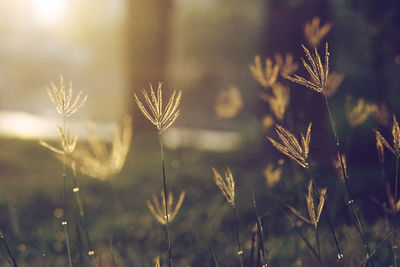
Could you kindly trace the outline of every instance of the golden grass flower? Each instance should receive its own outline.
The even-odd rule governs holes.
[[[161,267],[160,262],[160,258],[161,257],[157,256],[154,261],[155,267]]]
[[[280,181],[282,173],[282,168],[278,167],[275,168],[273,164],[268,164],[264,170],[264,175],[266,179],[266,183],[268,188],[270,188]]]
[[[217,117],[222,119],[233,118],[239,113],[243,106],[243,102],[242,97],[239,90],[236,86],[231,86],[229,89],[225,90],[219,92],[216,99],[215,107],[214,107]]]
[[[344,78],[344,75],[340,73],[336,72],[333,71],[328,74],[328,77],[325,91],[325,95],[328,97],[330,97],[334,95],[342,82],[343,82]]]
[[[301,219],[306,222],[312,225],[313,225],[316,229],[318,224],[323,208],[325,202],[326,194],[327,189],[325,188],[321,189],[319,195],[319,201],[317,209],[315,210],[314,200],[312,195],[313,191],[312,180],[310,180],[308,187],[308,193],[305,197],[306,199],[307,207],[309,218],[307,218],[304,216],[298,211],[291,206],[289,204],[288,206],[293,213]]]
[[[392,190],[389,182],[387,182],[386,185],[386,190],[388,201],[390,205],[390,207],[393,207],[388,211],[396,213],[400,211],[400,200],[399,200],[395,203],[394,197],[392,191],[390,190]]]
[[[345,180],[349,178],[347,172],[347,167],[346,158],[344,154],[339,154],[339,152],[338,151],[336,158],[334,158],[333,162],[332,162],[335,169],[341,179]],[[343,169],[342,166],[342,162],[343,164]]]
[[[250,65],[250,69],[255,80],[261,85],[265,88],[269,88],[276,82],[279,72],[279,68],[278,63],[274,65],[271,59],[267,58],[265,62],[265,70],[263,70],[263,65],[262,67],[260,56],[256,55],[254,59],[254,65]]]
[[[331,24],[329,23],[324,24],[321,28],[320,25],[320,18],[318,17],[314,17],[311,21],[306,23],[304,29],[304,34],[305,38],[309,44],[309,45],[313,46],[317,46],[321,41],[329,32],[331,29]]]
[[[68,129],[65,133],[63,130],[60,126],[56,126],[60,136],[61,142],[61,149],[59,149],[53,146],[42,140],[40,141],[40,145],[41,145],[54,152],[61,155],[70,156],[74,151],[76,146],[77,140],[77,135],[75,134],[71,135]]]
[[[162,83],[158,82],[157,95],[156,95],[151,84],[150,85],[150,98],[146,91],[142,88],[142,93],[148,106],[148,109],[146,109],[135,93],[134,96],[137,104],[139,108],[146,118],[157,127],[159,134],[161,134],[169,127],[170,127],[179,115],[181,110],[177,110],[181,100],[181,91],[174,91],[168,102],[166,107],[163,110],[162,89]]]
[[[165,212],[165,196],[163,191],[161,191],[161,201],[159,201],[156,195],[153,195],[153,199],[152,197],[153,202],[149,201],[147,201],[147,205],[150,211],[158,221],[162,224],[167,224],[167,216]],[[174,209],[173,208],[173,195],[170,191],[168,194],[167,204],[169,213],[168,216],[168,222],[172,222],[176,216],[183,202],[185,196],[185,192],[183,190],[180,194],[179,198]]]
[[[392,133],[393,139],[393,147],[389,145],[389,144],[379,131],[375,130],[376,138],[378,140],[388,149],[398,158],[400,158],[400,129],[398,123],[394,114],[393,115]]]
[[[286,53],[285,55],[285,59],[283,59],[283,57],[281,54],[277,53],[273,55],[276,63],[279,67],[280,74],[283,75],[290,75],[298,69],[299,67],[298,63],[293,62],[293,55],[290,53]]]
[[[60,75],[60,85],[59,89],[52,81],[51,83],[52,91],[47,87],[48,94],[52,102],[60,114],[65,117],[69,117],[74,113],[81,107],[84,105],[89,95],[82,96],[82,91],[80,91],[73,101],[72,98],[72,81],[69,87],[66,91],[64,84],[63,77],[64,76]]]
[[[229,203],[233,206],[235,206],[235,184],[231,170],[228,167],[225,173],[225,179],[223,179],[221,175],[213,168],[212,167],[213,174],[214,172],[215,181],[217,185]]]
[[[373,114],[374,118],[381,124],[385,126],[388,126],[390,122],[390,116],[387,107],[384,103],[380,103],[382,104],[376,105],[376,109],[374,113]]]
[[[121,135],[114,131],[112,136],[111,147],[111,151],[108,150],[107,144],[103,143],[92,128],[88,128],[89,134],[89,148],[78,150],[73,154],[73,159],[78,165],[80,172],[88,176],[102,180],[106,180],[110,177],[120,172],[125,163],[128,152],[130,147],[132,134],[132,119],[130,115],[126,115],[123,120],[123,127]]]
[[[378,156],[379,161],[382,165],[384,162],[384,146],[381,140],[382,139],[377,136],[379,135],[376,130],[375,133],[376,141],[376,145]]]
[[[269,103],[271,110],[275,116],[279,121],[283,121],[290,99],[290,89],[287,87],[278,82],[277,82],[272,85],[271,90],[271,94],[263,93],[260,96],[263,100]]]
[[[310,76],[310,80],[308,80],[295,74],[292,76],[283,76],[293,82],[300,84],[309,88],[319,93],[325,93],[327,86],[327,82],[329,70],[329,60],[328,43],[326,43],[325,52],[325,64],[323,65],[319,54],[316,47],[314,49],[314,55],[311,55],[310,51],[303,45],[302,46],[306,54],[309,64],[302,58],[303,64]]]
[[[346,99],[345,106],[345,113],[348,121],[351,127],[355,127],[360,125],[366,121],[370,115],[374,113],[377,109],[377,105],[368,103],[363,99],[358,99],[357,103],[353,108],[351,103],[352,101],[352,97],[347,95]]]
[[[311,129],[312,123],[309,123],[305,136],[301,133],[301,145],[294,135],[288,130],[278,125],[275,126],[275,130],[282,142],[281,144],[269,137],[267,137],[270,142],[282,153],[294,160],[300,165],[305,168],[309,167],[308,159],[310,139],[311,137]]]
[[[274,118],[272,116],[268,114],[269,115],[265,115],[262,120],[262,125],[264,130],[267,131],[274,125]]]

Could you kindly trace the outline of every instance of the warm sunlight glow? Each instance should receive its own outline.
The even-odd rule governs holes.
[[[39,23],[44,26],[50,26],[55,24],[59,22],[63,17],[65,9],[66,1],[64,0],[31,0],[33,14],[35,18],[38,22]]]

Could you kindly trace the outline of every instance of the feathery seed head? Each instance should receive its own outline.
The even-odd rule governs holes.
[[[183,202],[185,195],[185,191],[181,192],[177,203],[176,204],[175,208],[173,208],[173,195],[170,191],[168,194],[167,203],[168,210],[171,214],[166,215],[164,207],[165,207],[165,196],[163,191],[161,191],[161,201],[159,201],[156,195],[153,195],[152,199],[152,203],[151,201],[147,201],[147,205],[150,211],[158,221],[162,224],[167,224],[167,219],[168,217],[168,222],[172,222],[176,216]]]
[[[151,84],[150,85],[150,98],[146,91],[142,88],[142,93],[145,100],[148,106],[147,110],[134,92],[135,100],[139,108],[145,117],[153,124],[157,127],[159,134],[161,134],[170,126],[171,126],[176,119],[180,115],[180,110],[178,109],[181,99],[181,91],[174,91],[168,102],[166,107],[163,110],[162,89],[162,83],[159,81],[156,95]]]
[[[154,261],[155,265],[155,267],[161,267],[160,262],[160,258],[161,257],[157,256]]]
[[[212,168],[213,174],[214,172],[215,181],[217,185],[220,189],[227,200],[232,206],[235,206],[235,184],[231,170],[228,167],[225,173],[225,181],[222,177],[214,168]]]
[[[378,140],[390,151],[398,158],[400,158],[400,129],[398,123],[394,114],[393,115],[392,133],[393,139],[393,147],[389,145],[389,144],[379,131],[375,130],[376,138]]]
[[[348,174],[347,173],[347,167],[346,158],[344,154],[339,154],[339,152],[338,152],[332,163],[336,171],[342,180],[345,180],[349,178]],[[342,168],[342,164],[343,162],[343,166]]]
[[[379,161],[382,165],[384,162],[384,146],[380,137],[377,136],[381,134],[379,132],[375,130],[376,144],[376,145],[378,156]]]
[[[377,109],[377,106],[374,104],[367,103],[362,99],[358,99],[356,106],[352,107],[351,103],[352,101],[352,97],[347,95],[345,105],[346,116],[351,127],[355,127],[360,125],[367,120],[370,115],[374,113]]]
[[[320,18],[318,17],[314,17],[311,22],[307,22],[305,25],[304,30],[304,35],[306,39],[310,46],[317,46],[321,41],[329,32],[331,28],[331,24],[329,23],[324,24],[321,28],[320,25]]]
[[[72,82],[70,82],[70,87],[66,91],[64,84],[63,77],[64,76],[60,75],[60,85],[59,89],[52,81],[51,83],[52,91],[47,87],[48,94],[50,99],[60,114],[65,117],[69,117],[74,113],[81,107],[84,105],[87,99],[88,95],[82,96],[82,91],[80,91],[73,101],[72,98]]]
[[[242,97],[239,90],[236,86],[231,86],[228,90],[224,90],[219,92],[216,99],[215,107],[214,107],[217,117],[222,119],[227,118],[233,118],[239,113],[243,106],[243,102]]]
[[[312,180],[310,180],[308,187],[308,194],[305,196],[306,200],[309,219],[302,215],[300,212],[289,205],[288,206],[293,213],[301,219],[306,222],[313,225],[316,229],[322,212],[326,197],[326,188],[321,189],[319,193],[319,201],[318,206],[316,211],[315,209],[314,200],[312,194],[313,196],[313,191]]]
[[[75,149],[77,141],[77,135],[75,134],[71,135],[68,129],[65,133],[63,130],[60,126],[56,126],[60,136],[62,149],[59,149],[53,146],[42,140],[40,141],[40,145],[41,145],[58,154],[67,156],[71,156]]]
[[[275,169],[273,164],[268,164],[264,170],[264,174],[268,188],[269,188],[273,187],[276,183],[280,181],[282,173],[282,168],[280,167],[276,167]]]
[[[73,159],[79,167],[80,172],[88,176],[102,180],[106,180],[114,175],[118,174],[121,170],[125,163],[130,146],[132,134],[132,119],[130,115],[125,115],[123,122],[123,128],[121,134],[114,132],[111,142],[111,151],[107,148],[107,144],[101,141],[94,129],[89,127],[87,129],[89,133],[89,147],[76,151],[73,156]]]
[[[392,212],[396,213],[400,211],[400,200],[398,200],[395,204],[395,202],[391,187],[389,182],[387,182],[386,185],[386,190],[388,201],[391,207],[390,212]]]
[[[333,71],[328,74],[328,77],[326,85],[325,94],[328,97],[330,97],[334,95],[342,82],[343,82],[344,78],[344,75],[340,73],[336,72]]]
[[[285,58],[285,60],[284,60],[282,55],[278,53],[274,54],[275,63],[279,66],[280,75],[289,75],[296,71],[299,67],[298,63],[293,62],[293,55],[290,53],[286,53]]]
[[[254,59],[254,65],[250,65],[250,69],[254,78],[259,84],[265,88],[269,88],[276,82],[278,75],[279,71],[279,67],[278,64],[273,65],[272,59],[268,58],[267,58],[265,62],[265,69],[264,71],[261,62],[260,56],[256,55]]]
[[[292,133],[288,130],[284,128],[279,125],[276,125],[275,130],[282,142],[282,145],[273,139],[269,137],[267,137],[272,144],[276,148],[282,153],[294,160],[300,165],[305,168],[309,167],[308,157],[309,151],[309,147],[311,136],[311,129],[312,123],[309,123],[307,130],[306,135],[301,134],[301,144]]]
[[[296,83],[300,84],[313,90],[319,93],[324,93],[327,87],[327,83],[329,71],[329,60],[328,43],[326,43],[325,52],[325,64],[323,65],[319,54],[316,47],[314,49],[314,55],[312,55],[308,49],[303,45],[302,46],[309,62],[308,64],[303,58],[302,60],[303,64],[310,76],[310,80],[308,80],[295,74],[292,76],[285,75],[284,77],[289,80]]]
[[[290,89],[282,84],[278,82],[275,82],[271,87],[271,94],[263,93],[260,95],[261,99],[269,103],[271,109],[277,119],[281,121],[284,119],[285,113],[290,101]]]

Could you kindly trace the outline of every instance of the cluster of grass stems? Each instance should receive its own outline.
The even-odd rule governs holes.
[[[353,197],[348,184],[349,179],[345,155],[345,149],[336,129],[335,118],[329,103],[329,57],[328,44],[325,45],[325,59],[323,63],[316,47],[323,35],[330,31],[330,26],[324,29],[324,34],[313,38],[314,53],[303,45],[307,61],[303,59],[302,63],[309,76],[309,79],[293,74],[298,66],[272,65],[272,60],[267,60],[265,73],[262,69],[260,58],[256,56],[255,65],[251,69],[255,78],[268,92],[261,97],[268,102],[275,114],[275,130],[280,141],[267,137],[274,147],[306,170],[304,176],[309,180],[306,198],[308,216],[303,215],[300,211],[289,205],[285,206],[277,200],[271,199],[265,200],[274,203],[291,224],[294,231],[314,256],[320,266],[340,265],[348,255],[343,251],[337,232],[325,204],[326,195],[332,188],[322,188],[322,182],[314,176],[309,155],[311,138],[311,122],[305,134],[299,139],[287,129],[280,125],[289,114],[285,114],[288,106],[289,92],[283,84],[277,82],[278,74],[282,71],[281,75],[290,81],[309,88],[321,95],[326,108],[332,132],[333,145],[337,153],[336,166],[339,180],[343,187],[343,200],[348,210],[353,223],[359,235],[361,243],[365,251],[364,266],[376,266],[376,252],[380,244],[371,249],[369,232],[360,214],[357,202]],[[59,89],[54,83],[48,95],[61,116],[62,127],[57,127],[61,141],[61,150],[44,142],[40,143],[60,156],[62,164],[61,175],[63,182],[62,202],[63,212],[61,223],[65,236],[66,258],[69,266],[84,266],[87,256],[91,266],[102,267],[101,258],[97,256],[91,242],[85,216],[85,212],[77,177],[77,158],[73,156],[78,137],[70,134],[67,119],[85,104],[87,97],[80,94],[72,100],[72,86],[66,91],[61,77]],[[183,202],[184,194],[182,192],[175,209],[171,207],[173,199],[167,181],[163,135],[179,116],[180,110],[181,92],[175,90],[164,108],[162,94],[162,84],[160,83],[155,91],[150,83],[150,91],[142,90],[144,102],[134,93],[134,98],[140,111],[155,126],[160,147],[161,169],[161,202],[154,196],[154,204],[148,203],[151,212],[161,224],[165,225],[165,232],[167,248],[165,262],[168,267],[172,267],[174,262],[172,222]],[[252,206],[254,213],[254,225],[251,237],[251,247],[247,256],[240,239],[240,215],[237,206],[237,198],[235,194],[235,180],[232,172],[228,167],[222,176],[216,169],[212,168],[216,184],[232,208],[232,216],[235,223],[234,232],[237,262],[240,267],[269,266],[267,243],[263,223],[264,217],[257,207],[255,185],[252,191]],[[391,229],[385,236],[382,242],[391,242],[392,266],[398,266],[396,237],[397,223],[394,216],[399,209],[398,186],[400,147],[400,129],[393,114],[393,146],[376,130],[376,139],[380,146],[388,149],[396,156],[394,195],[390,208],[392,218]],[[79,259],[75,261],[71,251],[67,197],[69,190],[67,186],[67,167],[71,167],[72,191],[74,198],[74,222],[79,242],[80,252]],[[322,254],[319,229],[321,214],[324,218],[335,246],[336,262],[326,262],[326,257]],[[2,258],[11,266],[18,266],[15,258],[3,232],[0,229],[0,238],[7,252]],[[299,221],[313,226],[315,235],[315,242],[310,241],[308,236],[299,226]],[[214,246],[210,246],[210,256],[215,267],[223,266],[219,261]],[[381,179],[386,179],[383,158],[380,162]],[[154,265],[163,266],[158,256]],[[309,25],[309,27],[318,27],[319,21]],[[111,255],[113,252],[113,241],[111,236]],[[82,237],[82,232],[85,239],[85,246]],[[313,204],[318,198],[318,205]],[[112,263],[116,266],[114,257]],[[313,184],[317,189],[313,190]]]

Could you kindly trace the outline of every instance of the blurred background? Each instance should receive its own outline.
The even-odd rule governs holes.
[[[263,69],[266,57],[277,63],[277,54],[291,53],[299,75],[307,75],[299,59],[305,56],[301,45],[316,46],[323,58],[325,41],[329,43],[330,71],[339,75],[336,92],[329,98],[351,170],[351,186],[370,231],[372,243],[380,243],[376,236],[384,227],[385,210],[381,206],[388,201],[386,186],[394,183],[394,157],[388,153],[384,166],[387,170],[387,179],[379,178],[379,165],[375,145],[374,127],[391,141],[391,114],[400,115],[399,93],[400,85],[400,2],[393,0],[378,1],[260,0],[245,1],[235,0],[105,0],[101,1],[53,0],[0,0],[0,143],[0,226],[21,266],[66,266],[64,239],[59,213],[62,203],[62,164],[50,151],[38,144],[43,138],[56,146],[60,144],[56,125],[63,123],[45,91],[63,75],[66,86],[71,80],[75,97],[81,89],[89,98],[80,110],[68,119],[68,127],[79,135],[77,148],[86,146],[90,136],[84,126],[90,122],[108,149],[112,148],[113,132],[119,129],[124,114],[129,113],[133,115],[133,135],[129,153],[121,173],[115,173],[106,179],[95,179],[87,174],[78,174],[89,232],[98,260],[103,258],[103,266],[153,266],[153,259],[159,255],[165,261],[166,253],[164,229],[149,212],[146,201],[161,191],[161,164],[156,130],[137,109],[133,93],[162,81],[165,102],[174,90],[182,90],[181,115],[165,135],[168,184],[177,199],[180,191],[186,191],[186,197],[173,225],[175,266],[215,266],[211,256],[213,250],[222,266],[232,266],[238,263],[235,255],[234,230],[237,222],[233,219],[230,207],[215,184],[211,166],[222,171],[230,166],[236,180],[237,200],[240,217],[239,225],[247,262],[251,248],[251,235],[255,222],[255,213],[252,204],[252,186],[255,185],[259,211],[264,216],[270,260],[275,266],[314,266],[315,260],[276,204],[305,203],[302,192],[294,183],[306,183],[305,174],[267,142],[265,136],[276,137],[271,125],[278,123],[288,128],[298,136],[312,120],[311,156],[316,174],[326,178],[321,184],[327,186],[331,214],[346,214],[335,223],[345,247],[354,257],[345,263],[354,267],[363,258],[361,246],[346,246],[354,240],[359,241],[340,196],[328,192],[340,192],[331,163],[335,150],[329,122],[322,97],[311,90],[278,77],[281,85],[291,90],[285,119],[276,115],[263,95],[271,90],[259,83],[250,69],[256,55],[260,56]],[[79,234],[72,222],[70,227],[74,266],[95,266],[89,257],[81,255],[88,245],[80,247]],[[314,17],[319,17],[317,28],[328,24],[329,28],[318,43],[311,44],[305,32],[306,23],[312,24]],[[269,163],[284,169],[281,180],[267,186],[264,171]],[[70,208],[65,211],[73,222],[73,197],[71,192],[68,196]],[[362,118],[355,122],[350,110],[358,105]],[[320,235],[326,239],[326,255],[333,244],[327,232]],[[8,266],[5,246],[0,250],[2,266]],[[387,263],[385,251],[377,258]]]

